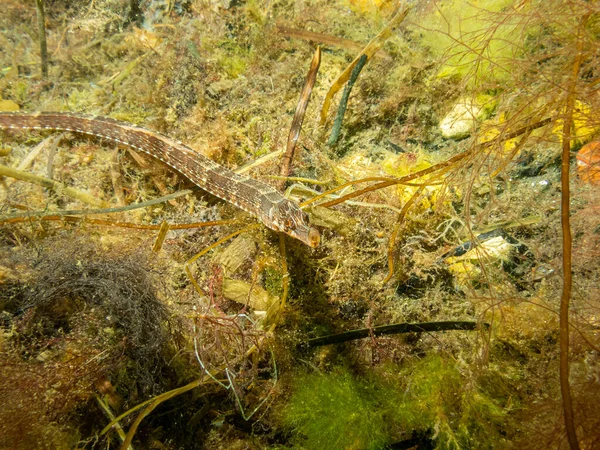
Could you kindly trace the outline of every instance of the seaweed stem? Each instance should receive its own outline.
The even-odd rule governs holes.
[[[26,221],[35,218],[39,220],[60,220],[61,217],[68,216],[84,215],[107,214],[128,211],[143,208],[168,201],[194,192],[191,190],[183,190],[178,192],[147,201],[120,207],[89,210],[70,210],[54,211],[50,215],[48,210],[42,211],[34,211],[18,214],[8,216],[0,220],[0,224],[5,223],[14,223]],[[137,227],[145,227],[148,229],[156,229],[161,228],[149,228],[149,225],[144,226],[140,225]],[[176,224],[170,229],[178,229]],[[3,167],[5,167],[0,165],[0,174]]]
[[[277,180],[281,180],[299,182],[318,185],[325,185],[330,183],[330,180],[320,180],[302,177],[288,176],[270,175],[266,175],[265,178]]]
[[[280,175],[286,177],[290,174],[296,145],[299,138],[303,122],[307,108],[316,79],[321,60],[321,50],[318,46],[313,56],[309,70],[305,80],[304,86],[300,96],[290,129],[286,147],[286,151],[283,157],[281,166]],[[278,183],[281,190],[285,185],[285,179]]]
[[[560,365],[559,370],[565,427],[570,448],[576,450],[580,449],[574,423],[574,415],[569,380],[569,309],[572,286],[572,239],[570,221],[570,188],[569,183],[571,136],[571,128],[573,120],[573,112],[575,100],[575,91],[578,77],[583,57],[583,40],[581,36],[581,32],[591,13],[589,13],[582,17],[579,27],[575,58],[573,64],[571,81],[567,89],[565,111],[562,133],[561,195],[561,217],[563,258],[563,285],[560,306]]]
[[[394,270],[394,260],[393,253],[397,237],[404,221],[405,216],[412,205],[422,192],[425,186],[420,186],[415,192],[407,202],[406,202],[398,216],[396,225],[390,237],[388,247],[388,264],[389,270],[388,274],[384,280],[383,279],[383,284],[387,283],[392,277]]]
[[[44,4],[44,0],[36,0],[37,19],[38,25],[38,31],[40,47],[41,67],[41,74],[44,79],[48,78],[48,54],[46,38],[45,19]]]
[[[284,150],[276,150],[269,153],[233,171],[238,174],[242,174],[248,172],[252,169],[261,165],[273,159],[278,157],[284,153]]]
[[[370,336],[374,336],[415,332],[429,332],[453,330],[466,330],[470,331],[478,329],[478,323],[474,321],[441,321],[437,322],[405,323],[393,324],[369,328],[358,329],[336,334],[319,337],[310,339],[300,345],[305,345],[309,347],[313,347],[338,343],[365,338]],[[490,325],[483,323],[484,328]]]
[[[367,60],[371,59],[381,48],[397,26],[404,20],[411,8],[405,5],[390,21],[382,31],[372,40],[367,45],[353,61],[346,68],[339,76],[332,85],[325,97],[321,111],[320,120],[321,125],[325,124],[332,98],[337,93],[350,77],[352,71],[364,54],[367,58]]]
[[[414,186],[418,187],[422,185],[428,186],[430,183],[411,183],[404,180],[411,175],[402,178],[384,177],[369,177],[350,181],[342,184],[332,189],[319,194],[314,197],[303,202],[299,205],[302,207],[306,206],[324,198],[329,197],[334,193],[339,191],[347,187],[363,183],[378,181],[384,183],[390,183],[383,187],[399,184],[407,186]],[[331,206],[345,201],[347,196],[343,196],[329,202],[319,204],[319,206]],[[380,185],[376,184],[368,187],[364,192]],[[346,195],[351,195],[354,197],[363,194],[361,189],[361,194],[354,195],[357,191]]]
[[[362,54],[352,70],[350,77],[344,89],[338,108],[337,114],[332,128],[332,132],[328,141],[328,146],[333,146],[339,138],[342,122],[346,111],[350,93],[361,71],[368,59],[366,55]]]
[[[97,394],[95,397],[95,399],[98,405],[102,411],[111,421],[115,419],[115,417],[110,408]],[[125,442],[126,436],[121,425],[117,422],[115,425],[115,430],[121,443]],[[130,445],[127,450],[133,450],[133,447]]]
[[[325,34],[313,32],[307,30],[291,28],[279,25],[277,25],[277,33],[287,37],[302,39],[314,42],[318,42],[329,45],[347,49],[351,51],[358,52],[362,51],[363,45],[355,41]],[[380,50],[375,56],[382,58],[389,61],[394,60],[387,52]]]
[[[430,182],[418,183],[410,183],[411,180],[417,179],[434,172],[441,171],[450,167],[462,160],[472,155],[482,148],[488,147],[499,141],[511,139],[525,133],[535,129],[540,128],[552,122],[553,118],[546,118],[524,126],[516,130],[505,135],[500,135],[488,141],[475,145],[471,148],[435,165],[399,178],[387,177],[369,177],[344,183],[313,198],[302,203],[301,206],[305,206],[319,200],[348,186],[373,181],[379,181],[381,182],[318,205],[325,207],[333,206],[344,202],[349,199],[362,195],[362,194],[394,185],[419,186],[423,185],[427,186],[432,185]],[[439,172],[438,176],[445,172]]]
[[[154,244],[152,248],[152,252],[157,253],[161,250],[164,242],[169,231],[170,227],[169,223],[165,220],[163,220],[160,226],[159,232],[157,236]]]
[[[28,182],[32,184],[36,184],[63,194],[87,204],[94,206],[104,206],[108,203],[99,199],[95,196],[64,185],[64,184],[54,180],[37,175],[15,169],[4,165],[0,165],[0,176],[6,176]]]
[[[0,220],[0,224],[7,223],[18,223],[27,222],[35,220],[42,221],[59,221],[73,223],[83,223],[93,225],[113,227],[155,231],[161,229],[163,225],[145,224],[138,224],[130,222],[122,222],[106,220],[56,214],[57,215],[49,215],[38,217],[22,217],[4,220]],[[230,225],[236,222],[236,220],[223,220],[217,221],[198,222],[178,224],[169,224],[169,230],[177,230],[201,228],[206,227]]]
[[[120,420],[136,410],[148,405],[137,417],[129,429],[125,439],[121,445],[120,450],[127,450],[130,445],[137,430],[142,420],[146,417],[158,406],[165,401],[191,390],[202,385],[214,383],[214,380],[204,380],[201,378],[183,386],[164,393],[155,397],[132,408],[116,418],[102,430],[101,435],[104,434],[114,425]],[[223,371],[223,369],[213,371],[215,375]]]

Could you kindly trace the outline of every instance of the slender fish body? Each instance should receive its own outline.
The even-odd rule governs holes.
[[[161,161],[180,173],[202,189],[238,207],[255,216],[270,229],[283,232],[313,247],[319,246],[319,231],[309,225],[307,216],[297,204],[287,199],[273,187],[250,177],[237,174],[193,150],[181,143],[159,133],[108,118],[57,112],[31,113],[8,113],[0,112],[0,129],[32,129],[69,131],[91,135],[128,146]]]

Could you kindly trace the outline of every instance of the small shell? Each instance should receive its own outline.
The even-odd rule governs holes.
[[[582,147],[577,154],[577,168],[580,179],[584,182],[590,183],[594,185],[600,185],[600,141],[593,141]]]

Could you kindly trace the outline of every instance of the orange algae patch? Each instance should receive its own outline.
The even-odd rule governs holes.
[[[593,141],[582,147],[577,154],[577,168],[580,179],[585,182],[595,185],[600,185],[600,141]]]

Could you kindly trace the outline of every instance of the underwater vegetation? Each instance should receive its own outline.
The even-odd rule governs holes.
[[[598,2],[554,0],[395,1],[379,0],[92,0],[3,0],[0,18],[0,449],[90,448],[124,449],[487,449],[600,448],[600,288],[600,144],[600,9]],[[309,220],[312,239],[297,240],[271,230],[253,205],[244,208],[221,167],[270,185],[304,211],[293,220],[284,214],[283,228]],[[121,122],[118,139],[67,127],[12,127],[11,112],[36,113],[43,110]],[[226,192],[215,197],[184,176],[187,150],[216,161],[213,178]],[[168,142],[189,147],[164,165],[143,147]],[[143,128],[144,139],[132,141],[130,124]]]
[[[428,440],[434,437],[437,448],[490,448],[501,444],[511,409],[509,405],[502,405],[490,394],[482,391],[477,383],[467,387],[462,384],[469,381],[454,363],[436,355],[431,355],[400,369],[391,367],[386,368],[384,377],[370,375],[355,377],[348,369],[336,366],[326,373],[310,373],[296,374],[292,383],[293,393],[281,411],[282,423],[295,432],[295,444],[300,448],[314,449],[319,448],[385,448],[410,437],[415,434],[423,436],[420,446],[431,445]]]
[[[282,411],[283,423],[294,431],[298,447],[310,449],[327,448],[367,448],[372,449],[381,448],[388,442],[389,424],[388,419],[390,404],[382,404],[381,401],[385,399],[384,391],[379,390],[367,380],[356,379],[347,370],[338,367],[325,374],[299,374],[295,376],[292,387],[294,392],[289,402]]]

